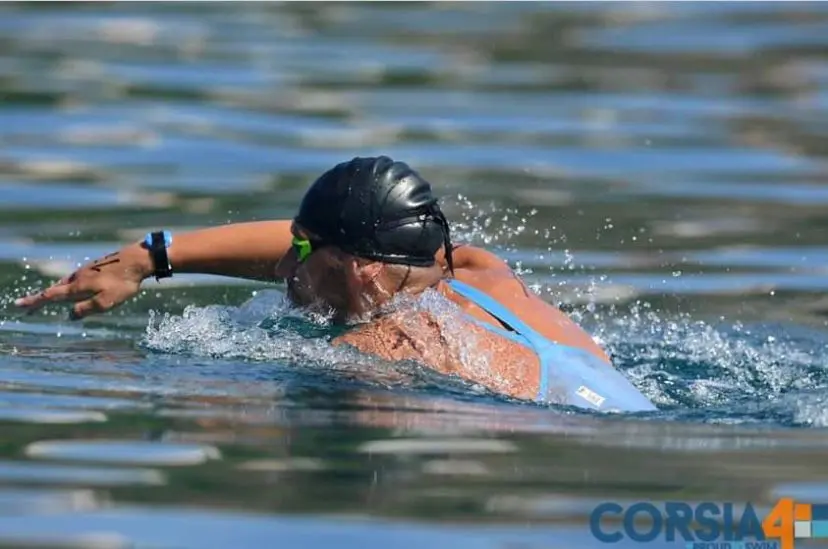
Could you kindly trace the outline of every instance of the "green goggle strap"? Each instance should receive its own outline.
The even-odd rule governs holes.
[[[292,241],[292,245],[297,255],[299,261],[302,262],[311,254],[312,250],[311,242],[306,239],[302,239],[294,236]]]

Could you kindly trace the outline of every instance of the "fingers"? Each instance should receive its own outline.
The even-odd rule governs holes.
[[[114,302],[102,294],[98,294],[90,299],[78,302],[73,306],[69,316],[71,320],[79,320],[93,314],[102,313],[110,309],[114,306]]]
[[[14,305],[29,315],[48,304],[66,302],[74,304],[69,318],[83,318],[91,314],[108,311],[138,293],[143,277],[132,268],[119,270],[105,267],[122,261],[116,252],[94,262],[57,281],[51,286],[39,292],[28,295],[15,300]]]
[[[44,306],[50,303],[69,302],[82,300],[90,298],[98,292],[87,282],[79,281],[74,273],[57,282],[51,286],[39,292],[25,296],[15,300],[14,305],[19,308],[26,309],[27,314],[33,313]]]
[[[70,274],[62,278],[53,284],[52,285],[52,286],[56,286],[60,285],[67,284],[74,282],[77,278],[78,274],[77,270],[76,272]]]
[[[32,312],[40,308],[49,303],[75,301],[88,298],[95,293],[90,289],[82,288],[74,284],[60,284],[48,288],[38,293],[23,297],[16,300],[14,304],[20,308],[28,309]]]

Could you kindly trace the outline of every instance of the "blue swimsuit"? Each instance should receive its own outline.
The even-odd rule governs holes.
[[[485,293],[465,283],[453,279],[447,282],[455,292],[477,305],[512,330],[508,330],[474,319],[480,326],[532,349],[538,356],[540,363],[540,389],[536,399],[542,401],[570,405],[598,411],[630,412],[637,411],[652,411],[658,409],[643,395],[614,367],[587,351],[559,344],[549,340],[530,327],[504,306]]]

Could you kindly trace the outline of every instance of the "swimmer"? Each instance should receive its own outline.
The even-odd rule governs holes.
[[[50,303],[73,303],[69,318],[78,319],[108,311],[137,294],[144,279],[169,277],[176,273],[205,273],[265,281],[286,281],[287,297],[296,305],[329,312],[335,322],[346,324],[348,329],[332,341],[336,345],[346,345],[390,361],[414,360],[441,373],[456,376],[509,396],[602,411],[648,411],[656,408],[615,368],[599,345],[564,313],[531,292],[504,260],[484,249],[451,243],[450,228],[429,183],[407,164],[382,156],[344,161],[321,175],[307,190],[294,219],[236,223],[174,234],[167,231],[153,231],[146,238],[87,264],[43,291],[16,300],[15,305],[30,312]],[[443,297],[455,312],[450,326],[427,310],[393,306],[428,293]]]

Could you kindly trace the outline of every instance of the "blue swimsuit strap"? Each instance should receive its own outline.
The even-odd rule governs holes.
[[[515,314],[498,301],[484,292],[474,287],[452,278],[448,283],[457,293],[471,301],[493,316],[519,334],[524,337],[533,348],[538,346],[537,343],[548,344],[548,340],[533,329]]]
[[[547,365],[543,364],[544,355],[543,351],[559,345],[541,335],[502,304],[484,292],[465,283],[453,279],[448,281],[449,286],[460,295],[474,303],[503,323],[509,326],[515,332],[499,329],[488,323],[476,322],[486,328],[524,344],[529,347],[537,354],[540,361],[540,395],[546,395],[549,374]]]

